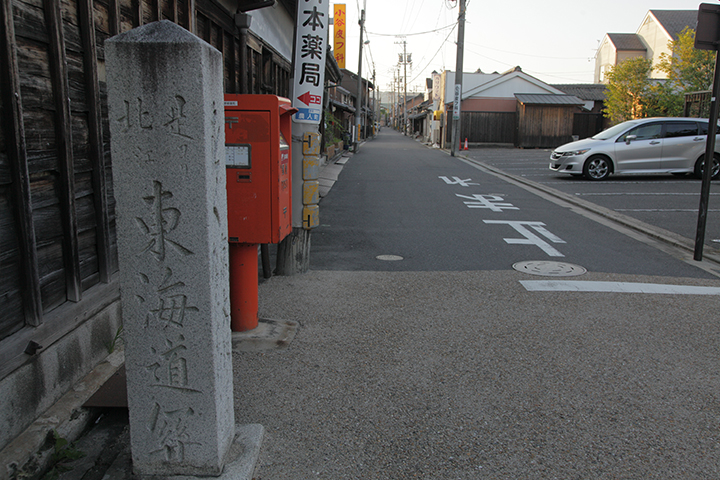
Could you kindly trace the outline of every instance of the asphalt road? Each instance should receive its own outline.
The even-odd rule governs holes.
[[[335,270],[440,271],[497,270],[509,268],[517,262],[539,260],[569,262],[597,272],[694,277],[706,277],[708,273],[627,233],[612,228],[572,206],[547,200],[537,194],[489,173],[467,161],[427,147],[395,132],[385,130],[374,140],[363,145],[361,153],[351,159],[343,170],[341,178],[321,204],[321,225],[314,233],[312,243],[312,268]],[[495,149],[462,153],[515,173],[515,165],[537,164],[548,152],[533,150]],[[552,183],[562,183],[586,193],[625,184],[621,182],[605,182],[599,187],[593,182],[552,178]],[[396,261],[382,260],[389,255],[403,258]],[[615,196],[598,196],[602,201]]]
[[[559,174],[549,170],[548,166],[551,149],[526,149],[478,148],[458,153],[501,169],[512,175],[516,175],[578,197],[644,222],[670,231],[694,241],[697,229],[701,182],[690,175],[681,176],[665,175],[612,175],[605,181],[593,182],[580,177]],[[705,244],[712,248],[720,248],[720,181],[712,181],[705,238]]]

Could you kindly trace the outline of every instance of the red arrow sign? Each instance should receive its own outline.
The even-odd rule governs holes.
[[[309,91],[296,98],[308,106],[312,104],[318,104],[318,106],[321,102],[321,97],[318,95],[311,95]]]
[[[308,105],[310,104],[310,99],[311,95],[310,95],[309,91],[296,98],[305,104]]]

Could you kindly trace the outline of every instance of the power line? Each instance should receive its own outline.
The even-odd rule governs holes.
[[[410,30],[412,30],[416,23],[418,19],[424,12],[423,8],[424,6],[425,0],[422,0],[422,1],[419,7],[415,9],[417,12],[417,14],[415,18],[412,22],[410,28]],[[412,11],[410,17],[412,21]]]
[[[438,32],[452,27],[453,29],[458,23],[453,24],[442,27],[432,30],[423,32],[404,34],[401,36],[411,36],[422,35],[430,33]],[[383,36],[388,36],[397,37],[399,33],[382,33],[366,32],[370,35]]]
[[[503,53],[507,53],[515,55],[532,57],[535,58],[555,59],[562,60],[572,60],[585,59],[588,57],[560,57],[546,56],[531,54],[508,51],[494,48],[483,45],[466,42],[468,44],[478,47],[495,51]]]
[[[513,67],[517,65],[495,59],[478,53],[473,51],[470,52],[478,56],[498,63],[502,65]],[[523,72],[534,75],[539,75],[561,79],[569,77],[563,77],[550,74],[552,73],[538,72],[523,69]],[[570,74],[575,72],[556,72],[559,73],[566,73]],[[582,72],[576,72],[579,74]]]
[[[443,48],[449,37],[453,32],[457,24],[455,24],[452,29],[448,34],[441,44],[440,48],[438,50],[428,62],[421,70],[420,68],[420,73],[417,75],[412,79],[411,79],[410,83],[414,82],[418,77],[422,75],[425,69],[429,67],[430,64],[435,58],[438,54]]]

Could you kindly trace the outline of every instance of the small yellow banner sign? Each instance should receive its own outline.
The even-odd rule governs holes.
[[[345,4],[335,4],[333,13],[334,35],[334,44],[333,46],[334,56],[340,68],[345,68],[346,33],[346,15]]]

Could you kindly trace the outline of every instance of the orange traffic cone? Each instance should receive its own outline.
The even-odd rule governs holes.
[[[465,138],[464,149],[465,150],[469,150],[468,147],[468,143],[467,138]]]

